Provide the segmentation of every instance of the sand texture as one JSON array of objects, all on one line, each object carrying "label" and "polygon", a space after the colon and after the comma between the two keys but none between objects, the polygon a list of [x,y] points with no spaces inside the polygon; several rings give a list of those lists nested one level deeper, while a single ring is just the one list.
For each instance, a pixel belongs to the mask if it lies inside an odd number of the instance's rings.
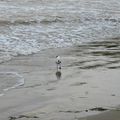
[{"label": "sand texture", "polygon": [[[119,59],[119,54],[113,54],[108,53],[110,55],[106,56],[103,53],[107,54],[107,51],[97,52],[98,48],[98,43],[96,48],[96,43],[92,43],[90,47],[86,45],[70,48],[64,48],[50,49],[45,51],[41,51],[40,53],[28,56],[21,56],[17,57],[10,61],[0,64],[0,72],[16,72],[20,74],[25,79],[25,84],[14,89],[4,92],[4,95],[0,97],[0,120],[120,120],[119,112],[120,108],[118,106],[120,103],[120,86],[119,88],[120,83],[119,78],[120,68],[119,70],[120,63]],[[61,75],[61,79],[57,79],[56,74],[56,68],[55,59],[56,55],[61,55],[62,66]],[[93,115],[100,114],[97,116],[93,116]],[[114,55],[117,57],[110,57]],[[92,116],[92,117],[87,116]]]}]

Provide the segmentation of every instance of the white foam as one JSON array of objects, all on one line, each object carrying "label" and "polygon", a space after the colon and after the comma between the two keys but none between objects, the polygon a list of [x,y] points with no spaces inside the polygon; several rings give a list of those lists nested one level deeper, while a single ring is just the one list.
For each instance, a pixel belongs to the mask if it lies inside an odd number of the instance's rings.
[{"label": "white foam", "polygon": [[[100,1],[100,5],[98,2],[86,1],[81,0],[81,1],[77,0],[75,1],[72,0],[64,2],[57,1],[53,1],[49,5],[49,1],[45,2],[45,4],[39,4],[37,5],[35,1],[33,4],[29,4],[29,2],[21,5],[18,1],[13,4],[5,2],[0,4],[0,17],[4,20],[2,21],[5,25],[7,24],[7,27],[3,25],[0,29],[2,31],[3,31],[0,35],[0,54],[4,54],[0,57],[0,62],[3,62],[9,60],[15,56],[20,55],[28,55],[34,53],[36,53],[43,49],[71,46],[74,45],[78,45],[84,42],[103,39],[113,37],[118,37],[120,34],[120,19],[119,21],[120,16],[118,13],[120,9],[119,10],[120,1],[116,0],[114,5],[112,0],[109,1],[103,0]],[[109,20],[113,18],[113,21]],[[30,21],[35,21],[35,24],[34,22]],[[7,21],[9,24],[6,23]]]}]

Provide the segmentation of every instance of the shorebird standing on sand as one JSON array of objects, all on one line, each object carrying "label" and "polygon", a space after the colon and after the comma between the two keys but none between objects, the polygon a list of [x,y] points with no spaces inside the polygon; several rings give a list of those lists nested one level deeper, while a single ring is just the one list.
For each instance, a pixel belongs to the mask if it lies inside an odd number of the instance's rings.
[{"label": "shorebird standing on sand", "polygon": [[60,56],[56,56],[56,59],[57,71],[60,71],[61,69],[61,63]]},{"label": "shorebird standing on sand", "polygon": [[56,62],[57,68],[56,75],[57,79],[60,79],[61,77],[61,63],[60,56],[56,56]]}]

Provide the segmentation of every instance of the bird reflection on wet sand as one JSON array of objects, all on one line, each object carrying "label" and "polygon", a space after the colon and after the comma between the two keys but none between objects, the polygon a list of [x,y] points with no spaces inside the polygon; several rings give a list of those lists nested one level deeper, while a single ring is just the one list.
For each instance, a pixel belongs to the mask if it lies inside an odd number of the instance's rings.
[{"label": "bird reflection on wet sand", "polygon": [[57,80],[61,79],[62,74],[61,71],[57,71],[56,74]]}]

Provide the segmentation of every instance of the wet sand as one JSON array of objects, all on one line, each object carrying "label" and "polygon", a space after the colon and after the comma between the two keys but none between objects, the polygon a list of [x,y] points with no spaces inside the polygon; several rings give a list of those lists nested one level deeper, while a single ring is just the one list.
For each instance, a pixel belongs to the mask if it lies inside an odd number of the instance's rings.
[{"label": "wet sand", "polygon": [[[28,56],[21,56],[17,57],[10,61],[0,64],[0,72],[16,72],[23,76],[25,80],[25,84],[15,89],[10,90],[5,92],[5,95],[0,97],[0,119],[3,120],[64,120],[116,120],[120,119],[119,112],[120,108],[118,106],[120,103],[120,89],[119,72],[120,74],[119,46],[117,46],[120,40],[114,40],[114,42],[108,41],[90,43],[75,47],[69,48],[61,48],[45,50],[40,52],[40,53]],[[62,77],[58,80],[56,77],[56,71],[55,56],[60,54],[62,62]]]},{"label": "wet sand", "polygon": [[105,113],[101,114],[88,117],[84,118],[77,119],[80,120],[119,120],[120,118],[120,111],[112,111]]}]

